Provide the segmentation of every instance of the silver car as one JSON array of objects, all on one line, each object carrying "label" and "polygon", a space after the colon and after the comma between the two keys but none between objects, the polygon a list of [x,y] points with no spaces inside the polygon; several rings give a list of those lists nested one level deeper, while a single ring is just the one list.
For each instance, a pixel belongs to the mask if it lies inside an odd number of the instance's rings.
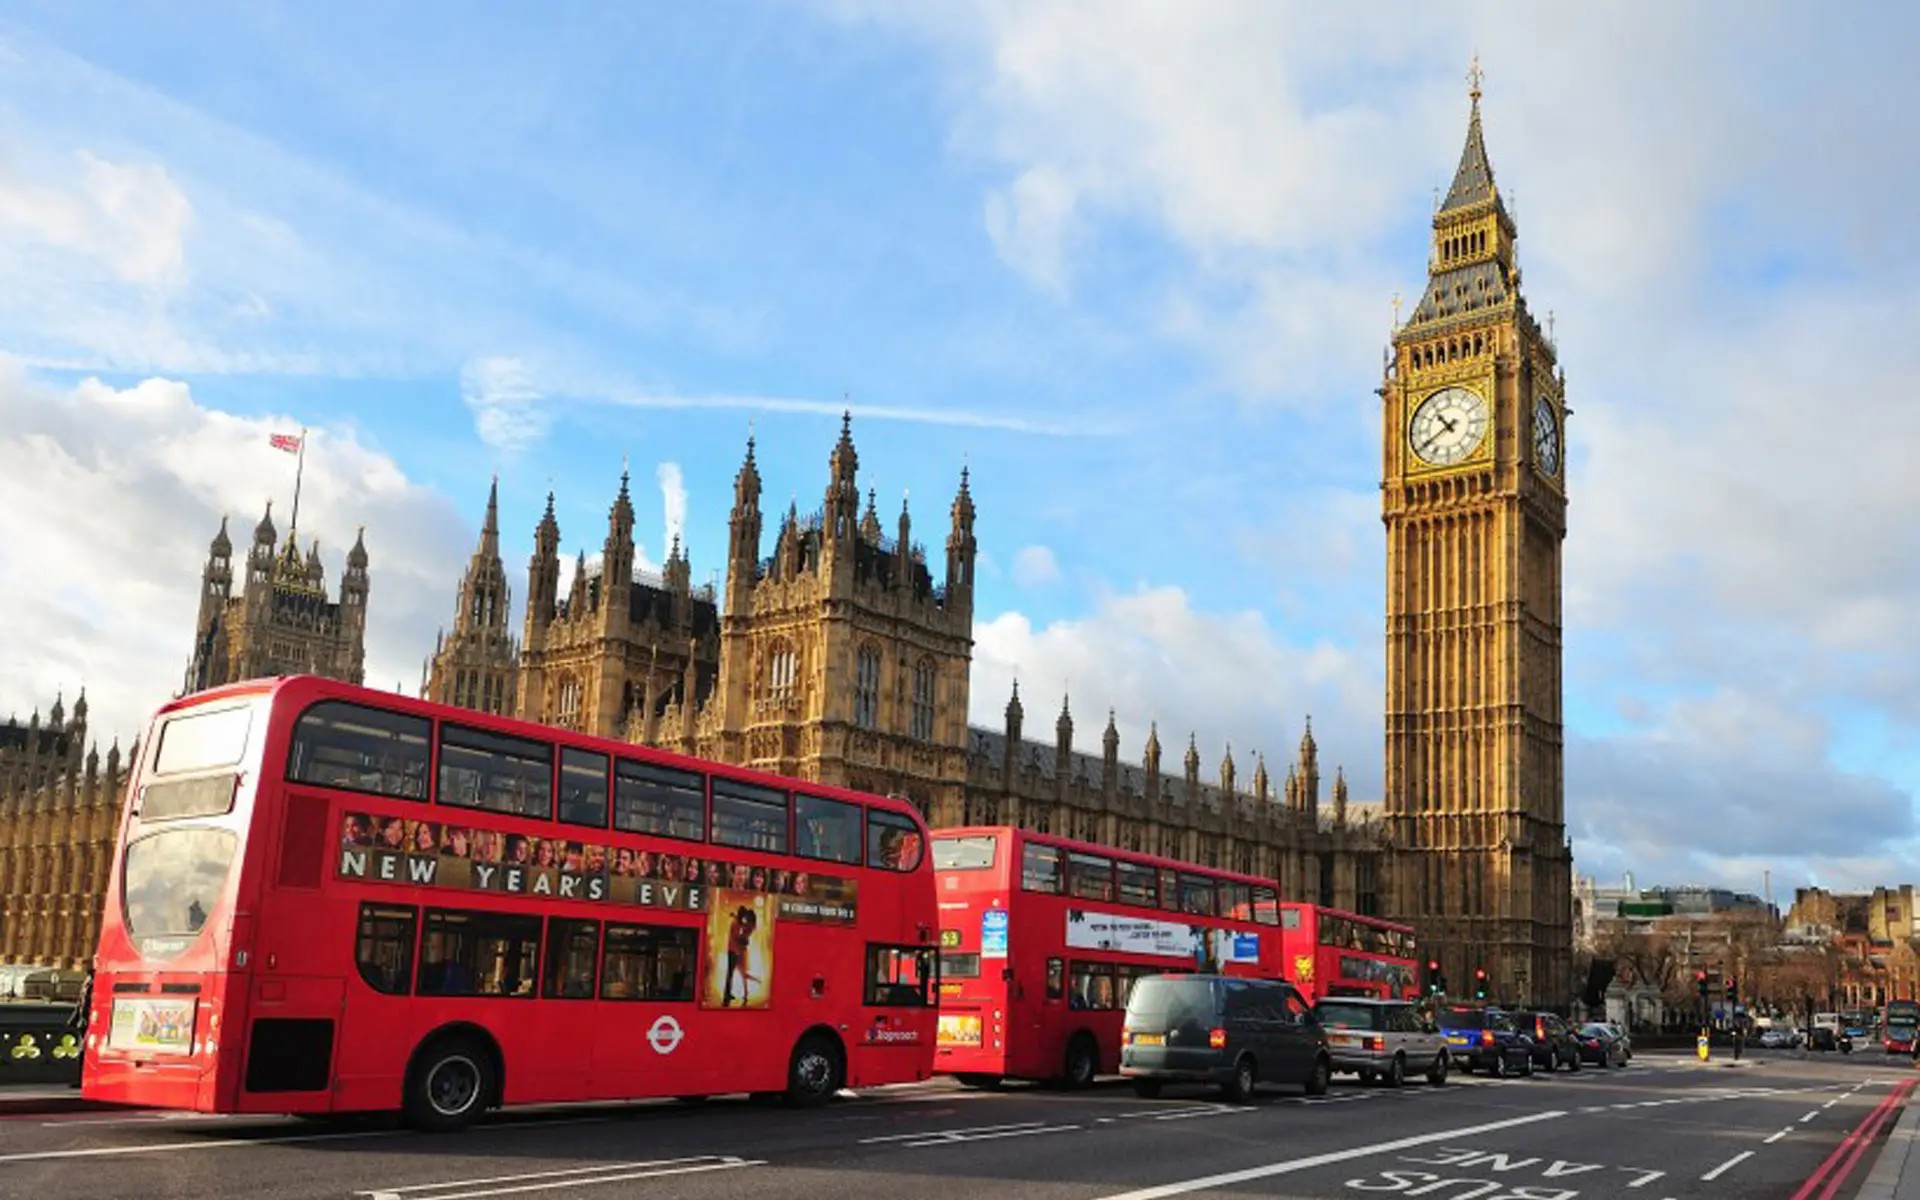
[{"label": "silver car", "polygon": [[1410,1074],[1423,1074],[1430,1085],[1444,1085],[1451,1063],[1444,1034],[1407,1001],[1339,997],[1323,999],[1315,1008],[1325,1032],[1334,1070],[1357,1073],[1365,1083],[1379,1079],[1391,1087],[1399,1087]]}]

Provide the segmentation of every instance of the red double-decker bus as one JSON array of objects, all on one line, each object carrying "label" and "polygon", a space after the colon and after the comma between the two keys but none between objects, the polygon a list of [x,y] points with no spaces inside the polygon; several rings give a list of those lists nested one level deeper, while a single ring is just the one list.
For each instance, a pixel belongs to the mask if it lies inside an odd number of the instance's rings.
[{"label": "red double-decker bus", "polygon": [[1286,977],[1312,1002],[1330,996],[1418,999],[1420,994],[1415,936],[1410,926],[1322,906],[1299,903],[1281,904],[1282,941]]},{"label": "red double-decker bus", "polygon": [[82,1094],[96,1100],[212,1112],[337,1112],[399,1108],[423,1128],[457,1128],[494,1104],[762,1092],[817,1104],[842,1087],[927,1079],[933,1070],[937,915],[925,827],[908,802],[827,788],[305,676],[231,686],[178,699],[155,716],[130,782],[98,950]]},{"label": "red double-decker bus", "polygon": [[1117,1072],[1124,1010],[1134,980],[1146,975],[1205,971],[1276,979],[1282,976],[1281,909],[1274,882],[1006,826],[939,829],[933,842],[941,932],[939,1046],[935,1067],[969,1086],[991,1086],[1006,1078],[1051,1080],[1082,1087],[1097,1074]]}]

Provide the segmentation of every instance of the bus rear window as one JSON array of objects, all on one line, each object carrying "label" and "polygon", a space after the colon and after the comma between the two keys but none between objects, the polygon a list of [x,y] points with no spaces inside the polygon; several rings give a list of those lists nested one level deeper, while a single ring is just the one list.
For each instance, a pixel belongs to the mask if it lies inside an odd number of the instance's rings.
[{"label": "bus rear window", "polygon": [[245,751],[252,712],[250,705],[178,714],[169,718],[162,727],[154,770],[155,775],[176,774],[238,764]]},{"label": "bus rear window", "polygon": [[940,957],[940,970],[942,979],[975,979],[981,976],[981,959],[978,953],[953,953],[943,952]]},{"label": "bus rear window", "polygon": [[190,827],[172,829],[142,837],[127,846],[123,878],[124,922],[128,934],[143,955],[151,959],[168,958],[183,952],[198,936],[222,893],[237,846],[236,834],[228,830]]},{"label": "bus rear window", "polygon": [[968,836],[964,837],[936,838],[933,842],[933,858],[935,870],[975,870],[991,868],[995,863],[997,839],[990,836]]}]

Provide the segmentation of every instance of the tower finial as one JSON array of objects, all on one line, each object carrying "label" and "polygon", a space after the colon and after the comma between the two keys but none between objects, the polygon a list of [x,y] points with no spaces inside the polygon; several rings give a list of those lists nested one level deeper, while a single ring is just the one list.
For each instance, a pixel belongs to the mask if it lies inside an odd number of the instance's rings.
[{"label": "tower finial", "polygon": [[1482,86],[1484,75],[1477,50],[1473,54],[1467,78],[1470,85],[1470,98],[1476,108],[1482,96]]}]

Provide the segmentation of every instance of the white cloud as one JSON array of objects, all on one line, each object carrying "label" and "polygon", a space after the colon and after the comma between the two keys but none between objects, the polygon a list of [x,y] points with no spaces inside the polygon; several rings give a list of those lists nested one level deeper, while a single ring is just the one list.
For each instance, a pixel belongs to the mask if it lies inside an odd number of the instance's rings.
[{"label": "white cloud", "polygon": [[1064,298],[1069,286],[1065,244],[1071,229],[1074,204],[1074,187],[1057,171],[1041,165],[1028,170],[1007,187],[990,191],[985,199],[984,216],[987,229],[1001,260],[1047,292]]},{"label": "white cloud", "polygon": [[[161,166],[153,163],[116,163],[81,150],[52,185],[36,185],[0,160],[0,235],[17,252],[28,240],[104,268],[119,281],[162,292],[181,286],[187,275],[185,241],[194,216],[192,203]],[[85,268],[70,262],[69,268],[84,273]]]},{"label": "white cloud", "polygon": [[1012,560],[1011,573],[1015,583],[1024,588],[1036,588],[1049,586],[1061,581],[1061,571],[1053,551],[1045,545],[1028,545],[1017,551]]},{"label": "white cloud", "polygon": [[523,361],[516,357],[496,356],[471,360],[461,372],[462,399],[474,416],[476,432],[483,442],[506,454],[525,450],[545,436],[552,418]]},{"label": "white cloud", "polygon": [[670,549],[675,541],[683,538],[687,512],[687,492],[681,467],[676,461],[661,462],[656,469],[657,480],[662,492],[664,517],[663,546]]},{"label": "white cloud", "polygon": [[[268,447],[267,435],[293,424],[280,416],[241,417],[199,404],[184,383],[155,378],[121,390],[90,380],[62,391],[30,379],[17,362],[0,355],[0,595],[8,596],[7,620],[0,623],[0,713],[45,705],[63,688],[70,706],[77,686],[86,684],[94,731],[127,742],[153,711],[179,690],[191,650],[200,578],[210,539],[228,515],[230,539],[243,548],[269,497],[283,538],[293,481],[293,458]],[[371,578],[367,682],[376,687],[414,686],[435,630],[452,612],[454,583],[472,541],[471,528],[437,495],[410,481],[394,460],[365,446],[351,427],[313,429],[301,502],[301,543],[317,538],[333,589],[358,526],[365,525]]]},{"label": "white cloud", "polygon": [[1181,588],[1158,587],[1101,596],[1087,615],[1037,627],[1021,612],[1006,612],[976,625],[969,717],[974,724],[1001,729],[1013,679],[1021,681],[1026,737],[1051,741],[1060,696],[1071,695],[1076,747],[1096,753],[1109,706],[1115,711],[1123,759],[1138,763],[1151,722],[1158,722],[1164,769],[1179,771],[1188,734],[1196,733],[1204,779],[1213,780],[1230,743],[1241,783],[1250,788],[1256,751],[1264,752],[1276,788],[1296,754],[1306,716],[1312,715],[1323,778],[1323,802],[1329,800],[1335,767],[1343,765],[1355,800],[1380,795],[1381,704],[1376,664],[1329,644],[1295,645],[1256,612],[1215,613],[1196,609]]}]

